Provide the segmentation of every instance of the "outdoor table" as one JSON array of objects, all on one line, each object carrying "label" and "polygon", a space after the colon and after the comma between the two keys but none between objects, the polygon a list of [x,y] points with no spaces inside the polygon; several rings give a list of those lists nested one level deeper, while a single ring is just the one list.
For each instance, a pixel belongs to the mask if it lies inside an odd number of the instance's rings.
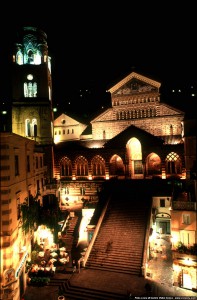
[{"label": "outdoor table", "polygon": [[67,263],[67,259],[65,258],[60,258],[59,261],[64,264]]},{"label": "outdoor table", "polygon": [[53,258],[58,256],[58,254],[54,252],[50,253],[50,256],[53,257]]},{"label": "outdoor table", "polygon": [[68,257],[69,254],[67,252],[63,251],[61,251],[60,254],[61,257]]},{"label": "outdoor table", "polygon": [[66,248],[64,247],[59,248],[60,251],[66,251]]},{"label": "outdoor table", "polygon": [[57,261],[57,259],[53,258],[52,259],[51,258],[49,262],[53,264],[53,263]]},{"label": "outdoor table", "polygon": [[44,257],[44,251],[40,251],[42,252],[39,252],[39,255],[38,253],[39,257]]}]

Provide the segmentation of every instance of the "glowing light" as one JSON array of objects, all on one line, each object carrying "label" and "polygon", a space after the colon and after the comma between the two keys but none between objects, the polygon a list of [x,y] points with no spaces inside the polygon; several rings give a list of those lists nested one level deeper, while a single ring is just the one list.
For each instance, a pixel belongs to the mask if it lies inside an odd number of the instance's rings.
[{"label": "glowing light", "polygon": [[48,237],[48,231],[46,229],[42,229],[41,231],[40,229],[40,237],[44,239]]},{"label": "glowing light", "polygon": [[41,240],[46,240],[48,245],[51,245],[53,242],[53,235],[50,229],[43,225],[41,225],[40,227],[39,225],[37,232],[36,231],[37,235],[37,240],[39,245],[40,243]]},{"label": "glowing light", "polygon": [[166,179],[166,175],[165,171],[162,171],[162,179]]},{"label": "glowing light", "polygon": [[189,258],[184,258],[184,264],[190,266],[188,265],[192,265],[192,260],[188,257]]},{"label": "glowing light", "polygon": [[100,144],[98,143],[94,143],[88,148],[100,148]]},{"label": "glowing light", "polygon": [[178,243],[179,239],[178,234],[177,235],[173,235],[171,238],[172,247],[174,248],[177,243]]},{"label": "glowing light", "polygon": [[27,77],[28,80],[33,80],[33,75],[32,74],[28,74]]},{"label": "glowing light", "polygon": [[60,136],[55,136],[54,139],[54,143],[57,144],[60,142]]}]

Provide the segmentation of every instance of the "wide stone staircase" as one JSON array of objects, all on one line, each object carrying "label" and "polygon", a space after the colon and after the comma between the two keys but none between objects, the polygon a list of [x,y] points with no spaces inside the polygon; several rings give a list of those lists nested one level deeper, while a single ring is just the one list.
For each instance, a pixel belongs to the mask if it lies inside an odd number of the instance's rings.
[{"label": "wide stone staircase", "polygon": [[[151,209],[151,199],[147,184],[144,186],[139,185],[137,180],[134,182],[125,183],[116,182],[108,187],[108,196],[110,188],[110,200],[102,223],[90,254],[85,266],[85,269],[90,269],[140,276],[142,272],[142,269],[146,232],[150,230],[148,229]],[[57,286],[61,294],[65,296],[65,299],[75,299],[94,300],[98,299],[103,300],[114,299],[112,300],[127,299],[124,294],[115,293],[114,291],[108,292],[100,289],[92,288],[86,284],[86,286],[81,285],[77,286],[72,284],[72,280],[66,279],[53,278],[50,283],[50,285]],[[75,228],[77,227],[77,222],[72,221],[74,226],[75,222]]]},{"label": "wide stone staircase", "polygon": [[138,189],[136,185],[138,183],[132,184],[119,183],[113,186],[113,193],[100,229],[85,267],[115,272],[128,273],[126,274],[140,275],[142,270],[143,259],[145,239],[148,221],[150,217],[150,197],[145,193],[144,189]]}]

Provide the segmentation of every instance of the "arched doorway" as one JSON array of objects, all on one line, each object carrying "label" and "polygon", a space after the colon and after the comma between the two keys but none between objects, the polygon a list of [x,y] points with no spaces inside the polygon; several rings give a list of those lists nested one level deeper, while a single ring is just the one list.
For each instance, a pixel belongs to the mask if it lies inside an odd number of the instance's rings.
[{"label": "arched doorway", "polygon": [[139,140],[137,138],[133,137],[128,142],[126,147],[127,149],[127,153],[129,160],[129,176],[134,179],[142,179],[143,177],[143,172],[142,157],[142,153],[141,144]]},{"label": "arched doorway", "polygon": [[109,173],[111,177],[116,176],[124,176],[125,172],[125,170],[122,158],[119,155],[115,154],[115,156],[114,154],[110,160],[109,167]]},{"label": "arched doorway", "polygon": [[146,174],[144,175],[149,176],[154,176],[161,175],[161,160],[159,156],[155,153],[150,153],[147,157],[146,161],[146,165],[145,165],[146,167],[145,172]]}]

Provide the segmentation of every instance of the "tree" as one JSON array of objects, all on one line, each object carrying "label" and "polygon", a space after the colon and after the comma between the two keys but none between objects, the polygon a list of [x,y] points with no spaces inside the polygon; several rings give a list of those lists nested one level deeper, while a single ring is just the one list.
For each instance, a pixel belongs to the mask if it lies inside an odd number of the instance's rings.
[{"label": "tree", "polygon": [[22,217],[23,222],[22,227],[23,231],[28,234],[29,230],[34,229],[35,225],[39,225],[38,224],[40,209],[40,203],[39,201],[35,201],[32,195],[30,195],[29,200],[29,205],[28,203],[24,203],[21,205]]}]

